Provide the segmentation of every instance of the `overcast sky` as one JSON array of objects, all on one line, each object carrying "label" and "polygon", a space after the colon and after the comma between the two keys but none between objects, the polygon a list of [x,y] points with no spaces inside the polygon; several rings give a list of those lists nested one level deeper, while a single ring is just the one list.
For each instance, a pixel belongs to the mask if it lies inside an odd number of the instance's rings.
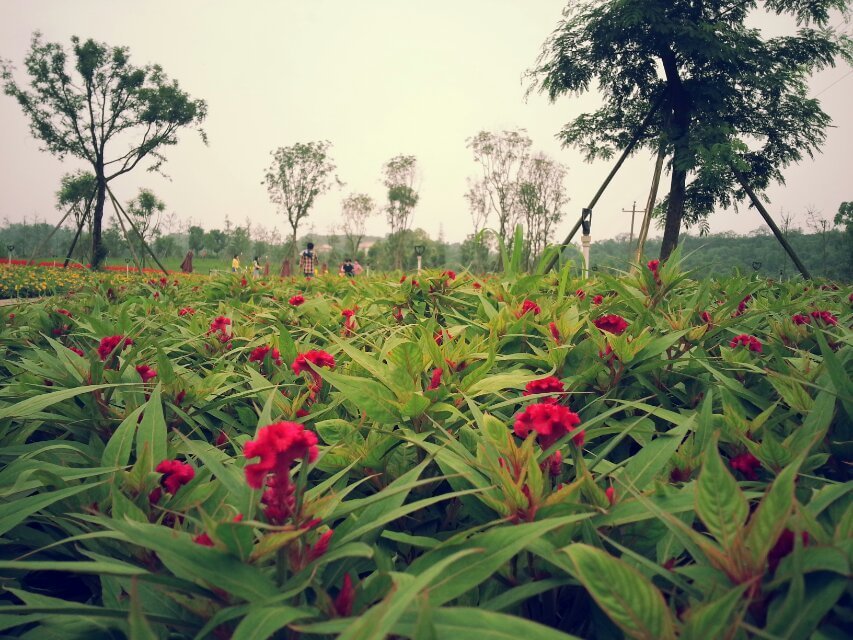
[{"label": "overcast sky", "polygon": [[[574,116],[597,107],[597,97],[565,98],[554,104],[535,94],[525,101],[524,71],[533,66],[543,43],[558,21],[566,0],[437,0],[427,3],[392,0],[322,0],[250,2],[213,1],[1,0],[0,5],[0,57],[11,59],[20,71],[33,30],[67,46],[72,35],[129,47],[134,64],[158,63],[193,97],[207,100],[209,147],[187,130],[177,146],[166,149],[168,179],[138,169],[111,183],[118,198],[128,201],[142,185],[153,189],[179,217],[209,228],[221,227],[227,215],[237,225],[249,217],[254,225],[277,226],[284,235],[286,224],[269,201],[261,180],[273,149],[302,141],[330,139],[338,176],[346,185],[318,199],[308,221],[319,234],[338,222],[339,201],[350,191],[365,192],[382,202],[381,165],[400,153],[417,156],[421,174],[420,199],[412,223],[436,237],[441,228],[447,241],[461,241],[472,229],[465,198],[466,178],[478,172],[465,140],[481,130],[527,129],[535,150],[543,150],[569,167],[566,184],[571,200],[556,235],[562,239],[610,169],[610,162],[584,163],[578,151],[561,148],[554,135]],[[785,171],[787,185],[770,189],[770,213],[793,212],[802,226],[809,207],[831,219],[842,201],[853,200],[853,108],[853,74],[844,64],[815,76],[810,86],[834,121],[822,154]],[[63,174],[83,165],[71,158],[61,162],[38,147],[16,102],[0,93],[0,218],[59,220],[54,195]],[[651,158],[639,155],[626,164],[596,208],[593,238],[611,237],[629,230],[631,202],[645,203],[652,171]],[[711,230],[746,232],[762,225],[758,213],[743,208],[740,213],[721,212],[712,218]],[[369,232],[384,235],[388,229],[380,215],[370,223]],[[778,32],[780,22],[765,25]]]}]

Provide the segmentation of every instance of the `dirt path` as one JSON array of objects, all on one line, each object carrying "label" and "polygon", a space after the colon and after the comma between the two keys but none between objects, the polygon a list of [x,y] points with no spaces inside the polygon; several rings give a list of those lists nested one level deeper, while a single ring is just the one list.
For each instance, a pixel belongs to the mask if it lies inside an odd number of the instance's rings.
[{"label": "dirt path", "polygon": [[34,298],[20,298],[0,299],[0,307],[7,306],[12,306],[31,303],[42,301],[47,299],[47,297],[38,297]]}]

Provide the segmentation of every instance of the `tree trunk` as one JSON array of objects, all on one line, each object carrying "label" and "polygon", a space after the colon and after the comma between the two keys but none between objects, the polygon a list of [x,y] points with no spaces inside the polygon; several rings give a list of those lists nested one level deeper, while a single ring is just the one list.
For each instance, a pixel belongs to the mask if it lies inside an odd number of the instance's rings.
[{"label": "tree trunk", "polygon": [[102,238],[102,224],[105,204],[107,185],[103,169],[103,166],[96,166],[96,197],[92,223],[92,253],[91,268],[99,271],[106,256],[106,251],[103,245]]},{"label": "tree trunk", "polygon": [[672,162],[671,183],[660,257],[662,261],[667,259],[677,246],[684,213],[687,175],[690,164],[689,132],[691,115],[689,98],[683,86],[679,75],[675,55],[668,49],[662,56],[662,60],[667,79],[672,110],[670,134],[674,149]]}]

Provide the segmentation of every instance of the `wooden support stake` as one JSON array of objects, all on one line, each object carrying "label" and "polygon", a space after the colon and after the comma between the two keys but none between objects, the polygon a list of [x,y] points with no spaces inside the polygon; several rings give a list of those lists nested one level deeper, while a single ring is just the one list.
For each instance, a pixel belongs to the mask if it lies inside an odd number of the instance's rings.
[{"label": "wooden support stake", "polygon": [[645,210],[644,216],[638,238],[638,243],[635,256],[635,263],[638,264],[642,263],[644,248],[650,225],[652,214],[656,201],[663,164],[665,156],[665,149],[663,144],[660,144],[655,165],[651,187]]},{"label": "wooden support stake", "polygon": [[143,237],[134,224],[130,216],[126,213],[112,193],[107,185],[107,190],[114,205],[120,212],[124,214],[125,218],[140,240],[142,244],[165,275],[169,276],[169,273],[162,264],[146,242]]}]

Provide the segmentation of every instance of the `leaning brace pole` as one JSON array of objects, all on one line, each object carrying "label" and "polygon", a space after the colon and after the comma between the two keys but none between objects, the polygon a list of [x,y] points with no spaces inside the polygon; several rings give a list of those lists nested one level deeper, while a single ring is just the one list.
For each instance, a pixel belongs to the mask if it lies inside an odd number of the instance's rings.
[{"label": "leaning brace pole", "polygon": [[34,258],[49,241],[58,230],[72,212],[70,208],[48,235],[48,236],[38,243],[34,249],[28,262],[30,265],[34,263]]},{"label": "leaning brace pole", "polygon": [[656,201],[665,154],[665,146],[660,142],[652,180],[641,229],[639,235],[634,261],[636,264],[640,264],[642,260],[651,220],[652,214]]},{"label": "leaning brace pole", "polygon": [[70,246],[63,264],[63,268],[67,268],[69,263],[71,260],[74,250],[82,232],[84,226],[91,213],[91,204],[95,197],[94,191],[87,201],[83,216],[82,216],[78,225],[76,233]]},{"label": "leaning brace pole", "polygon": [[116,201],[113,198],[111,193],[109,193],[114,209],[114,211],[119,223],[124,237],[128,244],[128,248],[130,252],[135,265],[140,275],[143,273],[143,266],[142,261],[138,258],[125,225],[121,215],[118,210]]},{"label": "leaning brace pole", "polygon": [[151,249],[128,215],[121,206],[108,187],[106,187],[112,202],[119,212],[124,213],[125,218],[138,237],[142,244],[165,275],[169,275],[168,271],[165,268]]},{"label": "leaning brace pole", "polygon": [[773,220],[747,181],[745,176],[734,165],[730,165],[731,170],[741,185],[753,204],[770,228],[778,241],[788,254],[804,278],[811,279],[811,275],[796,253]]},{"label": "leaning brace pole", "polygon": [[560,245],[560,250],[551,257],[545,267],[544,273],[553,268],[566,246],[570,244],[577,231],[583,226],[585,235],[589,235],[592,213],[593,209],[613,178],[641,139],[656,113],[662,104],[667,94],[665,89],[652,105],[649,111],[620,157],[586,208],[582,209],[581,217],[572,228],[566,238]]}]

